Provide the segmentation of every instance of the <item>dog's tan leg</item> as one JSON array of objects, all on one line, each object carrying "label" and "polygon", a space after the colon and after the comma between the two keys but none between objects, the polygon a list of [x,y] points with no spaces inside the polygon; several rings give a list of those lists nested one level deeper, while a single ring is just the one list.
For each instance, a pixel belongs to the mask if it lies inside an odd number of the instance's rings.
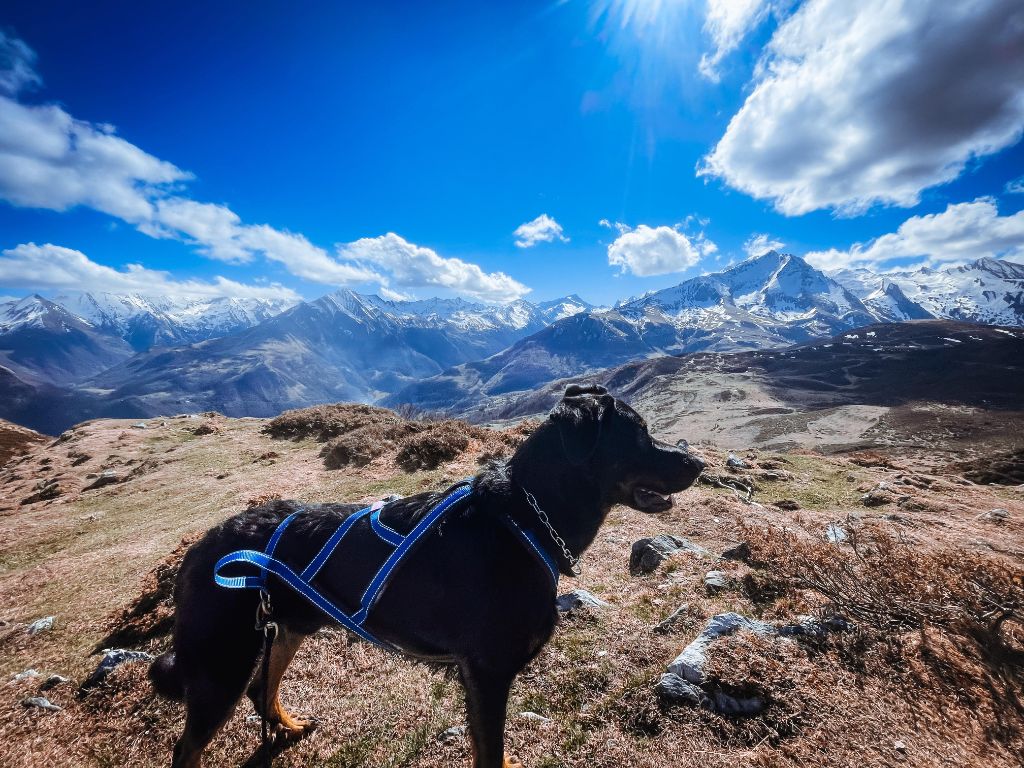
[{"label": "dog's tan leg", "polygon": [[507,755],[504,757],[503,768],[523,768],[522,763],[516,762],[512,762]]},{"label": "dog's tan leg", "polygon": [[296,718],[286,711],[279,700],[280,684],[284,674],[306,636],[282,629],[272,646],[267,680],[262,680],[262,674],[258,673],[248,690],[248,695],[259,714],[263,704],[263,687],[267,686],[268,711],[266,715],[277,737],[290,741],[298,740],[308,731],[315,727],[315,721]]}]

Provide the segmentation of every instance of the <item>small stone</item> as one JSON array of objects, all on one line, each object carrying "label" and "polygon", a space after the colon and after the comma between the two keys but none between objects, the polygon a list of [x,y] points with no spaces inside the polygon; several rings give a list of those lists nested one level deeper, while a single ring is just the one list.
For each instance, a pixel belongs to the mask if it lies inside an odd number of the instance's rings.
[{"label": "small stone", "polygon": [[37,708],[53,712],[61,711],[62,708],[50,702],[47,698],[39,696],[29,697],[21,701],[23,706],[30,708]]},{"label": "small stone", "polygon": [[901,753],[906,751],[906,746],[904,742],[900,740],[895,740],[893,743],[893,748],[897,751]]},{"label": "small stone", "polygon": [[653,632],[660,634],[668,634],[672,632],[677,624],[688,615],[689,608],[689,604],[683,604],[661,622],[654,627]]},{"label": "small stone", "polygon": [[133,424],[132,427],[134,429],[147,429],[147,425],[143,422],[138,422],[140,423]]},{"label": "small stone", "polygon": [[1000,523],[1006,521],[1009,517],[1009,511],[1004,508],[995,508],[984,514],[986,518]]},{"label": "small stone", "polygon": [[560,596],[556,600],[556,607],[559,612],[568,614],[576,611],[580,609],[585,609],[596,610],[610,607],[610,604],[598,598],[586,590],[581,589],[577,589]]},{"label": "small stone", "polygon": [[825,538],[829,541],[835,544],[839,544],[845,542],[848,538],[848,533],[841,527],[833,523],[829,523],[826,527],[825,532]]},{"label": "small stone", "polygon": [[668,704],[682,704],[710,708],[711,701],[701,688],[670,672],[661,675],[655,689],[661,700]]},{"label": "small stone", "polygon": [[730,576],[724,572],[720,571],[709,571],[704,578],[704,584],[705,588],[711,595],[728,589],[733,586],[734,582]]},{"label": "small stone", "polygon": [[90,484],[83,489],[88,490],[96,489],[121,482],[122,478],[115,470],[105,470]]},{"label": "small stone", "polygon": [[467,730],[467,726],[455,726],[445,730],[438,736],[438,740],[442,743],[449,743],[463,739],[465,737]]},{"label": "small stone", "polygon": [[54,626],[55,616],[48,616],[36,620],[29,624],[26,630],[27,634],[33,636],[42,632],[50,630]]},{"label": "small stone", "polygon": [[734,454],[730,453],[726,461],[727,468],[736,469],[750,469],[751,467],[747,462],[735,456]]},{"label": "small stone", "polygon": [[46,691],[61,685],[69,683],[71,679],[58,674],[50,674],[40,686],[40,690]]},{"label": "small stone", "polygon": [[800,504],[796,501],[792,499],[782,499],[774,502],[774,506],[780,509],[788,511],[795,511],[800,509]]},{"label": "small stone", "polygon": [[749,558],[751,553],[748,542],[740,542],[740,543],[723,551],[721,557],[724,559],[742,562],[746,562]]},{"label": "small stone", "polygon": [[526,711],[519,713],[521,718],[543,725],[547,724],[551,722],[550,718],[545,717],[537,713],[530,711]]},{"label": "small stone", "polygon": [[34,669],[30,668],[12,676],[13,682],[20,682],[41,677],[41,673]]},{"label": "small stone", "polygon": [[105,649],[103,658],[91,676],[81,686],[81,690],[87,690],[99,684],[116,668],[125,662],[146,661],[152,661],[154,657],[147,652],[119,649]]}]

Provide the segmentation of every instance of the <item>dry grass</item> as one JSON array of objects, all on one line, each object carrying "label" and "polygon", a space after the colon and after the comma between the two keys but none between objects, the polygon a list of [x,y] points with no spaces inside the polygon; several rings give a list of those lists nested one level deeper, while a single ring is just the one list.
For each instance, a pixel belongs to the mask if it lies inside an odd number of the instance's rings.
[{"label": "dry grass", "polygon": [[[1011,551],[1021,536],[1024,502],[1009,490],[952,485],[946,479],[907,488],[924,511],[893,506],[870,510],[859,506],[859,488],[910,471],[811,456],[753,454],[754,475],[777,463],[791,479],[758,482],[761,507],[741,504],[729,490],[687,490],[667,516],[651,516],[616,507],[584,560],[584,576],[561,586],[588,588],[613,607],[561,621],[552,642],[515,683],[509,707],[508,750],[532,768],[705,768],[828,765],[889,766],[1020,765],[1022,717],[1012,697],[1020,691],[1016,613],[998,626],[1002,655],[992,655],[966,630],[995,605],[1008,608],[1020,594],[1020,558]],[[314,440],[336,427],[293,428],[291,443],[260,433],[261,422],[223,419],[220,431],[198,439],[187,422],[133,432],[125,423],[98,422],[13,468],[1,481],[17,500],[37,474],[47,472],[74,489],[76,478],[108,464],[128,471],[152,459],[160,462],[124,483],[32,505],[0,504],[0,605],[10,625],[0,628],[0,766],[164,766],[182,723],[182,707],[153,696],[142,665],[126,665],[87,698],[62,685],[45,695],[65,709],[54,715],[24,708],[19,701],[37,692],[38,682],[13,683],[8,676],[29,667],[82,679],[98,661],[87,654],[113,630],[131,626],[140,647],[157,652],[166,642],[167,588],[181,541],[259,499],[361,500],[440,487],[471,472],[488,451],[506,451],[529,430],[468,435],[463,453],[431,470],[405,473],[395,462],[397,443],[365,464],[326,471]],[[460,685],[453,678],[349,641],[340,631],[328,630],[307,641],[285,679],[282,699],[291,710],[320,716],[321,729],[274,762],[280,767],[431,768],[469,763],[468,741],[439,742],[443,729],[464,723]],[[893,609],[872,608],[857,629],[815,644],[735,635],[715,650],[712,668],[725,686],[764,694],[770,707],[756,718],[728,718],[702,710],[662,707],[653,688],[658,676],[712,615],[730,610],[769,620],[786,620],[839,603],[804,577],[816,569],[830,574],[846,562],[861,585],[835,594],[889,600]],[[660,533],[678,533],[716,552],[748,536],[758,567],[678,555],[646,577],[628,575],[630,543]],[[259,731],[246,701],[211,747],[206,765],[237,765],[254,749]],[[326,411],[314,421],[360,429],[385,417],[360,407]],[[820,539],[825,522],[853,520],[858,552]],[[703,574],[712,568],[726,570],[738,580],[736,588],[711,596],[703,589]],[[50,613],[59,616],[55,630],[29,639],[24,622]],[[654,633],[652,627],[685,602],[690,608],[670,634]],[[998,526],[976,517],[997,502],[1012,514]],[[766,504],[775,497],[799,499],[802,509],[789,513]],[[859,529],[885,523],[892,546]],[[518,716],[529,709],[552,719],[543,726]],[[722,471],[724,453],[708,450],[710,462]],[[75,467],[73,454],[92,457]],[[905,522],[885,520],[894,509]]]}]

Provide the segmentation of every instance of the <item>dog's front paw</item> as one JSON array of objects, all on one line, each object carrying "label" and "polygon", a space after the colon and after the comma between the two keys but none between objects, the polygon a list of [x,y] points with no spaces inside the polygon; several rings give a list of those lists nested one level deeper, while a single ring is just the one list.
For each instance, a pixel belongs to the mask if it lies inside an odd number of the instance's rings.
[{"label": "dog's front paw", "polygon": [[289,716],[277,723],[274,729],[275,740],[285,744],[297,742],[316,729],[319,723],[315,718],[297,718]]},{"label": "dog's front paw", "polygon": [[506,753],[503,762],[503,768],[523,768],[522,763],[517,762],[513,762]]}]

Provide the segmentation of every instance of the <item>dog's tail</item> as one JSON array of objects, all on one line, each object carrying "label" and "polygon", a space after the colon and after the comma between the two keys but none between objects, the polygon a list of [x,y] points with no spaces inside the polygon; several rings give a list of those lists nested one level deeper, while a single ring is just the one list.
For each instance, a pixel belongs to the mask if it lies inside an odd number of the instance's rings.
[{"label": "dog's tail", "polygon": [[156,658],[149,668],[149,678],[154,688],[160,695],[176,701],[182,701],[185,695],[184,686],[179,669],[176,663],[176,657],[174,652],[167,652]]}]

